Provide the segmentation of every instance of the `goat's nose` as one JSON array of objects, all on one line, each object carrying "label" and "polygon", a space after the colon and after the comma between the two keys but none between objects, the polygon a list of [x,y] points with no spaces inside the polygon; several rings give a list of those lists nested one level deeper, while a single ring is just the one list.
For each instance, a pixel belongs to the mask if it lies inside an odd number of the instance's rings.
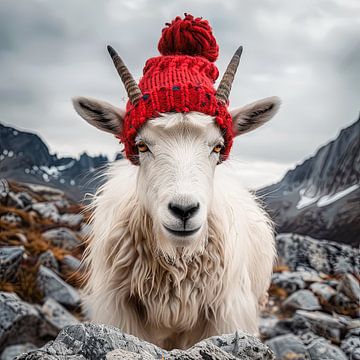
[{"label": "goat's nose", "polygon": [[171,213],[176,217],[184,221],[185,221],[191,218],[198,211],[200,207],[199,203],[187,205],[183,205],[171,203],[168,206]]}]

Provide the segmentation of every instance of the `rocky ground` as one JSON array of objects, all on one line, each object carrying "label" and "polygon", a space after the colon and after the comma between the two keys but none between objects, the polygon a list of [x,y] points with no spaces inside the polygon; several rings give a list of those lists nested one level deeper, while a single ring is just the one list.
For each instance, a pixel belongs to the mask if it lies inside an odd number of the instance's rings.
[{"label": "rocky ground", "polygon": [[109,326],[85,324],[86,318],[80,308],[80,288],[82,272],[79,260],[84,249],[83,240],[88,230],[86,224],[87,216],[79,205],[70,201],[61,191],[43,187],[9,182],[3,179],[0,184],[0,360],[9,360],[19,355],[18,359],[26,360],[43,359],[234,359],[274,359],[273,351],[278,359],[360,359],[359,278],[359,250],[348,246],[291,234],[280,234],[277,238],[280,260],[272,279],[269,301],[261,317],[261,342],[256,338],[241,332],[230,335],[211,338],[201,342],[189,350],[167,352]]}]

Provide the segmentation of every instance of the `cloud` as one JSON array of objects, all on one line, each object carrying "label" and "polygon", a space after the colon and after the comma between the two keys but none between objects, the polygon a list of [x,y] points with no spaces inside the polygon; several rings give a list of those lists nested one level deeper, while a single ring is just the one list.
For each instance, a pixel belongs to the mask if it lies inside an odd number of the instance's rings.
[{"label": "cloud", "polygon": [[[0,15],[0,95],[1,121],[14,126],[38,132],[46,139],[53,151],[73,155],[85,151],[94,154],[101,152],[112,154],[119,149],[117,140],[90,127],[76,115],[71,106],[71,97],[78,95],[97,97],[121,106],[125,105],[125,92],[107,54],[105,45],[110,43],[119,51],[135,76],[139,78],[146,59],[157,54],[157,42],[164,23],[185,12],[209,19],[220,46],[220,58],[217,64],[222,73],[237,46],[243,44],[245,49],[231,96],[231,106],[239,106],[266,96],[279,95],[282,100],[282,107],[278,115],[261,129],[237,139],[234,148],[234,155],[250,167],[244,172],[245,182],[249,179],[257,183],[271,182],[283,174],[285,169],[313,153],[320,145],[335,137],[339,131],[357,118],[359,110],[360,76],[360,45],[358,35],[360,12],[357,0],[327,0],[294,2],[285,0],[266,0],[261,2],[231,0],[227,1],[204,0],[172,2],[136,0],[78,1],[64,0],[60,3],[42,0],[29,0],[21,3],[8,0],[3,0]],[[266,170],[269,174],[266,182]]]}]

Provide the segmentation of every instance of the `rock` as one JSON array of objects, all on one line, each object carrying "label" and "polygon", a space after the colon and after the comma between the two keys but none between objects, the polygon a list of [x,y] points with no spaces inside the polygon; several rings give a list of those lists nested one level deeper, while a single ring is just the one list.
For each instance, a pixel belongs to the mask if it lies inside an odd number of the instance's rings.
[{"label": "rock", "polygon": [[71,255],[65,255],[62,261],[62,266],[64,266],[68,269],[73,272],[77,271],[81,271],[81,261],[73,256]]},{"label": "rock", "polygon": [[40,266],[38,274],[37,282],[39,287],[43,293],[45,297],[50,297],[54,299],[65,306],[74,307],[78,306],[80,303],[80,297],[78,291],[70,285],[68,284],[52,271],[44,266]]},{"label": "rock", "polygon": [[59,264],[52,251],[50,250],[48,250],[44,252],[39,256],[38,260],[40,264],[56,272],[59,272]]},{"label": "rock", "polygon": [[28,193],[24,192],[15,193],[11,191],[8,194],[8,198],[7,205],[21,209],[23,209],[32,204],[33,200],[31,196]]},{"label": "rock", "polygon": [[84,219],[83,215],[81,214],[62,214],[60,218],[60,223],[70,227],[79,227],[82,222]]},{"label": "rock", "polygon": [[17,356],[21,354],[26,353],[32,350],[36,349],[36,346],[31,343],[21,343],[23,344],[18,344],[9,346],[5,348],[5,349],[1,355],[0,360],[12,360]]},{"label": "rock", "polygon": [[7,180],[3,178],[1,178],[0,181],[0,204],[5,204],[10,190],[9,184]]},{"label": "rock", "polygon": [[305,283],[304,281],[299,273],[297,273],[285,272],[287,271],[280,273],[274,273],[272,277],[271,283],[276,286],[281,288],[285,290],[290,294],[296,291],[305,287]]},{"label": "rock", "polygon": [[312,331],[317,335],[324,337],[336,343],[340,343],[341,335],[344,330],[345,330],[346,326],[342,321],[332,316],[322,312],[318,311],[313,312],[301,310],[297,310],[293,318],[293,330],[297,333],[303,333],[308,331]]},{"label": "rock", "polygon": [[48,298],[45,302],[40,308],[40,311],[46,320],[52,327],[53,332],[50,334],[55,337],[56,337],[61,329],[63,329],[65,326],[72,325],[79,323],[79,320],[75,318],[75,317],[56,301],[52,298]]},{"label": "rock", "polygon": [[40,346],[45,342],[40,340],[43,335],[46,335],[46,327],[42,318],[36,308],[20,299],[16,294],[4,292],[0,292],[0,354],[6,346],[15,344],[19,342],[30,342]]},{"label": "rock", "polygon": [[323,240],[319,241],[310,237],[296,234],[281,234],[276,237],[278,255],[289,268],[293,271],[300,267],[311,268],[319,272],[323,272],[327,274],[337,274],[350,273],[359,274],[360,268],[360,250],[350,246]]},{"label": "rock", "polygon": [[0,247],[0,281],[5,281],[12,280],[16,275],[20,264],[24,256],[25,250],[23,246],[11,246],[7,247]]},{"label": "rock", "polygon": [[279,320],[279,319],[275,317],[268,318],[264,318],[260,318],[259,328],[261,336],[265,339],[269,339],[278,336],[287,334],[292,332],[292,321],[291,319],[287,319]]},{"label": "rock", "polygon": [[12,226],[18,226],[22,224],[22,218],[18,215],[12,212],[8,212],[10,213],[6,213],[0,216],[0,222],[6,223],[7,225]]},{"label": "rock", "polygon": [[330,286],[326,284],[317,282],[310,285],[310,289],[314,292],[313,293],[317,295],[320,300],[321,303],[328,302],[329,302],[332,297],[336,294],[336,291]]},{"label": "rock", "polygon": [[343,341],[342,340],[341,347],[342,351],[347,355],[349,359],[358,360],[360,360],[360,327],[355,329],[350,330]]},{"label": "rock", "polygon": [[282,304],[284,308],[286,308],[294,310],[300,309],[307,310],[317,310],[321,309],[321,307],[318,300],[314,294],[309,290],[299,290],[289,296]]},{"label": "rock", "polygon": [[338,347],[333,345],[327,341],[323,338],[319,338],[314,341],[308,346],[307,345],[307,349],[310,355],[311,359],[317,359],[338,360],[347,360],[347,358],[343,351]]},{"label": "rock", "polygon": [[43,218],[49,219],[55,222],[59,222],[60,218],[60,215],[56,206],[53,204],[49,202],[39,202],[41,203],[32,204],[31,209],[35,211]]},{"label": "rock", "polygon": [[60,333],[57,338],[40,349],[32,351],[17,358],[17,360],[30,360],[45,359],[50,360],[63,359],[80,359],[84,360],[91,359],[105,359],[109,360],[122,359],[177,359],[181,360],[204,359],[242,359],[246,360],[255,359],[261,359],[266,360],[275,359],[273,353],[255,337],[241,332],[229,335],[217,336],[201,341],[188,350],[179,350],[167,351],[147,342],[130,335],[124,334],[118,329],[112,326],[96,324],[86,324],[86,323],[66,327]]},{"label": "rock", "polygon": [[291,334],[286,335],[278,336],[266,342],[266,343],[274,352],[276,356],[276,359],[281,360],[286,360],[293,359],[295,360],[310,359],[310,355],[304,345],[298,337]]},{"label": "rock", "polygon": [[350,299],[344,294],[340,292],[335,295],[335,296],[331,298],[332,311],[335,311],[340,314],[353,316],[354,317],[359,317],[360,313],[359,312],[359,305],[355,302]]},{"label": "rock", "polygon": [[42,235],[45,239],[49,241],[55,246],[63,248],[63,249],[71,251],[80,245],[80,242],[74,232],[67,228],[63,227],[58,227],[60,228],[55,228],[47,231],[42,234]]},{"label": "rock", "polygon": [[350,274],[345,274],[338,286],[338,291],[340,291],[343,293],[350,299],[354,302],[358,304],[360,304],[360,288],[358,280],[352,275]]}]

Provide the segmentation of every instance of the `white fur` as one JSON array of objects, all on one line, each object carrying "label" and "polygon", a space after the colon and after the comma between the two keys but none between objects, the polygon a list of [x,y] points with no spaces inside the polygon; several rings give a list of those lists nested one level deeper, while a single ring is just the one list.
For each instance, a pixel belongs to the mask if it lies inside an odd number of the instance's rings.
[{"label": "white fur", "polygon": [[[212,149],[218,141],[222,141],[221,133],[210,117],[197,113],[168,115],[146,123],[138,137],[147,141],[152,153],[140,154],[140,167],[133,166],[126,160],[115,162],[108,171],[108,180],[95,195],[92,205],[92,232],[85,258],[90,274],[85,288],[87,295],[84,303],[93,321],[115,325],[124,331],[152,342],[164,348],[187,348],[203,338],[213,335],[232,332],[238,329],[257,334],[259,303],[266,295],[270,280],[275,253],[272,224],[252,194],[243,187],[230,159],[218,166],[218,154],[213,153]],[[199,201],[200,209],[187,225],[192,228],[201,227],[197,233],[185,239],[170,235],[164,228],[163,223],[177,229],[181,224],[168,212],[168,204],[171,200],[187,204]]]}]

